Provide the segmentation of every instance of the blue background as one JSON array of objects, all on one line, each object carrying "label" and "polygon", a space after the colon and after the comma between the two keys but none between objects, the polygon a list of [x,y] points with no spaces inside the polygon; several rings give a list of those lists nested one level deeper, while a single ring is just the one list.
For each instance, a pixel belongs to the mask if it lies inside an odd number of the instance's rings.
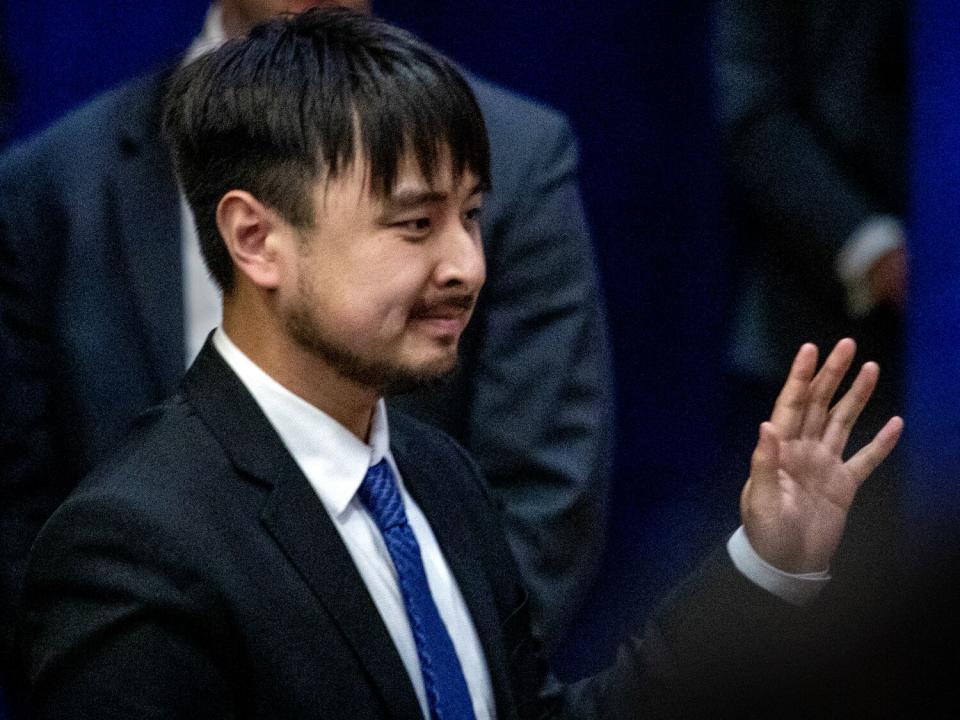
[{"label": "blue background", "polygon": [[[723,187],[713,122],[708,45],[710,3],[705,0],[573,2],[383,0],[374,4],[379,14],[414,31],[476,73],[560,108],[570,116],[582,143],[582,183],[607,298],[616,362],[619,431],[611,535],[604,567],[573,637],[557,659],[563,675],[576,676],[605,663],[628,625],[721,538],[721,529],[706,521],[698,501],[716,473],[746,474],[748,458],[718,458],[720,431],[728,403],[722,383],[734,257],[724,211]],[[960,267],[960,246],[953,230],[960,226],[960,153],[960,76],[957,49],[960,9],[953,0],[915,2],[916,147],[911,225],[912,278],[907,452],[919,478],[910,485],[910,502],[920,527],[951,518],[960,498],[954,482],[960,462],[960,386],[953,371],[960,332],[960,300],[952,290]],[[184,49],[200,28],[207,4],[201,0],[171,0],[161,3],[35,0],[29,3],[4,3],[1,48],[18,87],[4,131],[14,139],[31,134],[96,93],[168,59]],[[730,497],[728,514],[735,513],[737,497]]]},{"label": "blue background", "polygon": [[912,471],[907,489],[916,545],[931,553],[947,539],[950,549],[957,547],[960,531],[960,384],[957,380],[960,354],[960,237],[960,123],[957,118],[960,105],[960,6],[947,0],[926,0],[916,3],[913,22],[914,130],[910,229],[912,233],[911,300],[908,351],[909,394],[907,400],[907,418],[911,426],[906,448]]}]

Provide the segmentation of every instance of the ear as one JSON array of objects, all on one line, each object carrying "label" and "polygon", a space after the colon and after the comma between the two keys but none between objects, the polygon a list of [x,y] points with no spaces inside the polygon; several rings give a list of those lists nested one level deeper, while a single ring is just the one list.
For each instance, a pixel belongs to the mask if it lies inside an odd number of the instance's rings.
[{"label": "ear", "polygon": [[235,266],[237,273],[246,276],[254,285],[266,289],[275,289],[280,281],[280,260],[277,244],[284,225],[278,215],[247,191],[231,190],[223,196],[217,206],[216,215],[217,226]]}]

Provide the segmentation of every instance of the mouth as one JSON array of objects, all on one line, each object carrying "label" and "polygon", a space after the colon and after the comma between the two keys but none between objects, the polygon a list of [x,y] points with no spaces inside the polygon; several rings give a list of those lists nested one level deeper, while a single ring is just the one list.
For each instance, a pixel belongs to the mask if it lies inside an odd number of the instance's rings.
[{"label": "mouth", "polygon": [[445,337],[459,337],[466,326],[471,315],[475,300],[474,295],[462,295],[442,299],[437,301],[419,303],[411,310],[410,319],[419,326],[428,329],[433,334]]}]

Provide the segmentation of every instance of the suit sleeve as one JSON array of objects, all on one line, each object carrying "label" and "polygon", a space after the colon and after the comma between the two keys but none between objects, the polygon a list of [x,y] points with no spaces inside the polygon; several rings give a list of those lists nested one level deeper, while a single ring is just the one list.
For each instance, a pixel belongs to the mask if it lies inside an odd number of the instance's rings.
[{"label": "suit sleeve", "polygon": [[110,718],[199,718],[226,719],[236,717],[235,690],[243,684],[231,675],[233,659],[241,656],[237,640],[224,623],[229,614],[189,550],[182,547],[172,535],[176,530],[150,522],[150,515],[132,502],[107,501],[90,494],[64,504],[45,527],[35,546],[25,582],[19,633],[26,684],[32,692],[26,703],[37,719]]},{"label": "suit sleeve", "polygon": [[719,112],[728,163],[749,207],[766,225],[777,228],[776,236],[769,239],[778,254],[786,255],[797,266],[813,266],[833,275],[836,257],[856,227],[873,214],[886,211],[840,167],[830,149],[805,117],[801,99],[806,91],[808,61],[800,54],[796,38],[804,36],[805,4],[759,0],[720,0],[716,20],[716,65]]},{"label": "suit sleeve", "polygon": [[518,154],[526,165],[509,177],[517,186],[493,188],[504,207],[485,231],[489,278],[482,294],[480,344],[470,386],[470,416],[464,441],[478,459],[502,511],[506,535],[532,598],[535,627],[549,644],[557,644],[577,610],[597,568],[603,547],[613,429],[612,386],[607,330],[592,247],[577,182],[577,149],[569,126],[552,112],[544,123],[524,125],[524,137],[536,151]]},{"label": "suit sleeve", "polygon": [[474,478],[457,500],[458,507],[465,508],[464,519],[476,534],[476,559],[491,579],[491,595],[500,613],[500,625],[513,705],[519,718],[543,720],[553,718],[621,720],[708,717],[782,717],[789,709],[780,704],[788,698],[797,706],[808,696],[795,694],[812,688],[824,697],[824,688],[813,683],[829,680],[827,672],[815,676],[811,671],[828,665],[823,659],[837,648],[824,641],[822,609],[815,606],[799,609],[752,584],[737,571],[724,548],[718,548],[699,568],[669,594],[645,623],[640,617],[618,650],[615,660],[602,672],[574,684],[564,685],[551,673],[538,638],[532,634],[525,591],[500,530],[500,516],[494,510],[480,470],[467,453],[460,450],[460,468],[442,465],[451,456],[438,454],[433,461],[449,477]]},{"label": "suit sleeve", "polygon": [[755,586],[738,573],[722,550],[716,552],[663,602],[658,611],[619,647],[615,663],[597,675],[567,688],[563,698],[563,716],[595,718],[790,717],[799,708],[824,710],[817,703],[832,691],[830,674],[821,671],[830,646],[820,631],[824,625],[820,609],[795,609]]}]

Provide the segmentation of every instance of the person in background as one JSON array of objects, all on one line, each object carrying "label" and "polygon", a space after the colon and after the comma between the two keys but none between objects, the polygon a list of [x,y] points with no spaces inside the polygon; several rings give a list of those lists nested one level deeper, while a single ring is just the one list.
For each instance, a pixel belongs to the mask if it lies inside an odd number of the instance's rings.
[{"label": "person in background", "polygon": [[716,29],[716,70],[719,118],[723,132],[725,157],[742,214],[747,259],[751,262],[734,359],[737,366],[775,389],[780,372],[789,365],[796,338],[833,338],[855,333],[862,352],[890,366],[877,391],[877,401],[885,405],[899,398],[902,316],[906,295],[906,240],[903,219],[906,208],[905,156],[908,109],[906,79],[906,8],[902,2],[762,2],[758,0],[718,0]]},{"label": "person in background", "polygon": [[[0,627],[5,651],[9,647],[12,610],[28,549],[42,524],[87,471],[114,450],[135,416],[171,393],[220,317],[221,298],[202,261],[191,214],[179,190],[159,134],[161,96],[172,67],[114,89],[0,158],[0,453],[0,523],[3,539],[0,563]],[[612,381],[605,316],[590,237],[577,185],[577,148],[568,122],[558,113],[467,74],[490,134],[492,186],[481,221],[490,277],[462,341],[459,369],[443,383],[392,399],[391,403],[443,428],[473,452],[485,473],[527,588],[536,631],[551,648],[559,644],[598,567],[604,539],[612,438]],[[224,0],[211,6],[202,30],[181,61],[193,60],[280,11],[299,11],[319,3],[278,0]],[[351,0],[337,3],[369,13],[369,2]]]}]

